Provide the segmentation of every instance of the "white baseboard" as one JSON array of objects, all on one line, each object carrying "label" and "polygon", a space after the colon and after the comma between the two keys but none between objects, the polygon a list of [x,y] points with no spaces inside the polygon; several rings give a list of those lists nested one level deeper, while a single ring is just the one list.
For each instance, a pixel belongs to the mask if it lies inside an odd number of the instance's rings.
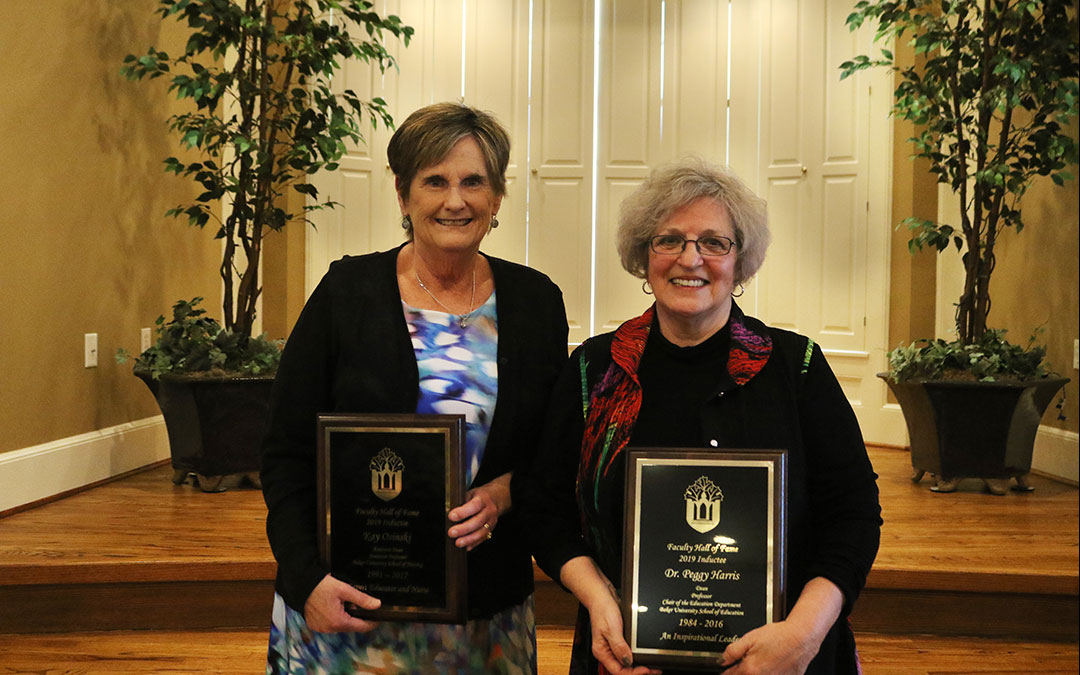
[{"label": "white baseboard", "polygon": [[[163,417],[156,416],[35,446],[0,454],[0,512],[102,480],[169,458],[169,447]],[[1032,463],[1033,470],[1076,483],[1080,481],[1080,434],[1047,426],[1040,426],[1036,439]]]},{"label": "white baseboard", "polygon": [[865,443],[902,447],[909,444],[905,419],[899,405],[891,403],[887,403],[875,409],[869,406],[854,407],[859,422]]},{"label": "white baseboard", "polygon": [[1080,468],[1078,468],[1078,457],[1080,457],[1080,434],[1047,426],[1040,426],[1036,437],[1032,460],[1032,469],[1043,474],[1061,478],[1074,484],[1080,482]]},{"label": "white baseboard", "polygon": [[90,484],[169,458],[169,445],[163,418],[159,415],[35,446],[0,454],[0,512]]}]

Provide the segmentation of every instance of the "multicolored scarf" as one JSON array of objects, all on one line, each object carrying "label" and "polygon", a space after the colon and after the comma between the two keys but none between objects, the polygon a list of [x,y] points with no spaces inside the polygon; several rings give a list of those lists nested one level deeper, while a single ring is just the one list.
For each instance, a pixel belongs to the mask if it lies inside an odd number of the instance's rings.
[{"label": "multicolored scarf", "polygon": [[[612,362],[598,383],[590,387],[587,381],[585,356],[583,351],[580,362],[582,383],[584,426],[577,484],[577,490],[584,520],[589,520],[586,514],[596,515],[598,507],[598,487],[628,443],[642,404],[642,390],[637,374],[655,313],[655,305],[638,317],[624,322],[615,332],[611,346]],[[733,303],[729,321],[731,337],[726,369],[737,387],[743,386],[763,368],[772,351],[772,341],[768,335],[754,332],[744,324],[742,311]]]}]

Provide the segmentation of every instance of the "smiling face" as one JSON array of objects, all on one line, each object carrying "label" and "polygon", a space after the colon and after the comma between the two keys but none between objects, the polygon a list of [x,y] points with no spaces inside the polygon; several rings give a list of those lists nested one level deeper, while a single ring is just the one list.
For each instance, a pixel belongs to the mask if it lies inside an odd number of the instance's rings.
[{"label": "smiling face", "polygon": [[410,217],[413,224],[414,243],[421,250],[459,253],[477,250],[501,204],[501,197],[496,196],[488,178],[483,154],[476,140],[470,135],[457,142],[448,154],[438,163],[419,170],[410,184],[407,198],[398,197],[402,213]]},{"label": "smiling face", "polygon": [[[647,279],[654,291],[661,328],[666,338],[678,344],[701,342],[725,325],[729,317],[735,280],[737,248],[722,256],[702,256],[694,245],[688,242],[681,254],[673,255],[658,254],[650,249]],[[695,240],[705,236],[723,236],[736,241],[735,231],[725,207],[707,196],[679,208],[658,228],[655,234],[672,234]]]}]

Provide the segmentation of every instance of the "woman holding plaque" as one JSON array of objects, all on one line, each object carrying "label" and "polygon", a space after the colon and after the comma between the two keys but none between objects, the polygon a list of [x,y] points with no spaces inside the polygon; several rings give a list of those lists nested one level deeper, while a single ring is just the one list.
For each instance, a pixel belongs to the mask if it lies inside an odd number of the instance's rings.
[{"label": "woman holding plaque", "polygon": [[761,266],[770,239],[765,204],[732,173],[697,159],[686,159],[655,171],[621,206],[617,244],[625,270],[644,280],[642,289],[655,297],[655,305],[610,333],[592,338],[575,350],[555,386],[545,436],[526,491],[526,518],[535,558],[542,569],[576,595],[581,603],[570,671],[574,674],[657,672],[634,664],[624,636],[618,596],[622,569],[624,479],[627,447],[788,450],[787,619],[752,630],[717,650],[716,669],[731,673],[855,673],[858,669],[854,641],[846,619],[876,555],[881,520],[876,481],[855,416],[820,349],[812,340],[745,316],[734,300]]},{"label": "woman holding plaque", "polygon": [[[510,144],[506,130],[490,115],[461,104],[443,103],[416,110],[394,133],[386,152],[394,175],[406,242],[393,250],[335,261],[310,297],[286,345],[275,385],[262,465],[268,536],[278,567],[267,673],[337,672],[536,672],[532,594],[532,566],[512,487],[517,472],[533,460],[553,382],[566,359],[567,322],[560,290],[543,273],[479,253],[482,239],[499,224],[496,216],[505,193]],[[375,610],[381,601],[333,577],[321,562],[317,543],[316,416],[325,413],[463,413],[466,418],[466,500],[449,512],[449,538],[468,553],[468,623],[461,625],[365,621],[346,612],[346,606]]]}]

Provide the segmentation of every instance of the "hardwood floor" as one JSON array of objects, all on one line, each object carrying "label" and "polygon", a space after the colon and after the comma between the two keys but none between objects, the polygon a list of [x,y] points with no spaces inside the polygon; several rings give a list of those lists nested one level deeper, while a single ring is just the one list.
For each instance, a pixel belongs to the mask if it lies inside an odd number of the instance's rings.
[{"label": "hardwood floor", "polygon": [[864,672],[868,675],[937,675],[979,673],[984,674],[1019,674],[1034,675],[1056,673],[1064,674],[1080,672],[1077,661],[1080,655],[1076,644],[995,640],[984,638],[963,638],[913,635],[905,636],[859,633],[856,639]]},{"label": "hardwood floor", "polygon": [[265,535],[265,507],[259,490],[239,489],[215,494],[203,493],[191,485],[172,485],[170,467],[162,466],[34,509],[0,519],[0,584],[80,583],[120,581],[193,581],[239,578],[273,579],[275,566]]},{"label": "hardwood floor", "polygon": [[[0,517],[0,673],[262,672],[274,565],[264,534],[265,509],[259,491],[244,489],[206,495],[190,485],[172,486],[169,467],[160,467],[37,508]],[[870,456],[878,473],[884,521],[881,549],[853,617],[866,673],[1077,673],[1077,607],[1080,536],[1077,488],[1034,476],[1035,492],[992,496],[976,481],[965,481],[955,494],[937,494],[910,482],[909,455],[904,451],[870,448]],[[545,625],[540,632],[541,673],[563,673],[569,651],[570,629]],[[572,604],[550,581],[538,588],[537,614],[566,618]]]},{"label": "hardwood floor", "polygon": [[123,673],[151,673],[158,675],[177,673],[196,673],[247,674],[260,673],[265,666],[267,634],[250,630],[196,631],[156,631],[119,631],[40,635],[0,635],[0,674],[32,674],[109,675]]},{"label": "hardwood floor", "polygon": [[[0,675],[56,673],[98,675],[129,673],[214,673],[232,675],[260,673],[265,665],[266,631],[244,630],[213,631],[128,631],[43,635],[0,635]],[[856,637],[866,675],[939,675],[969,673],[1046,675],[1058,673],[1077,673],[1078,648],[1076,644],[1018,642],[975,638],[953,638],[933,636],[903,636],[861,633]],[[573,630],[568,628],[543,626],[538,629],[538,670],[540,675],[566,675]]]}]

